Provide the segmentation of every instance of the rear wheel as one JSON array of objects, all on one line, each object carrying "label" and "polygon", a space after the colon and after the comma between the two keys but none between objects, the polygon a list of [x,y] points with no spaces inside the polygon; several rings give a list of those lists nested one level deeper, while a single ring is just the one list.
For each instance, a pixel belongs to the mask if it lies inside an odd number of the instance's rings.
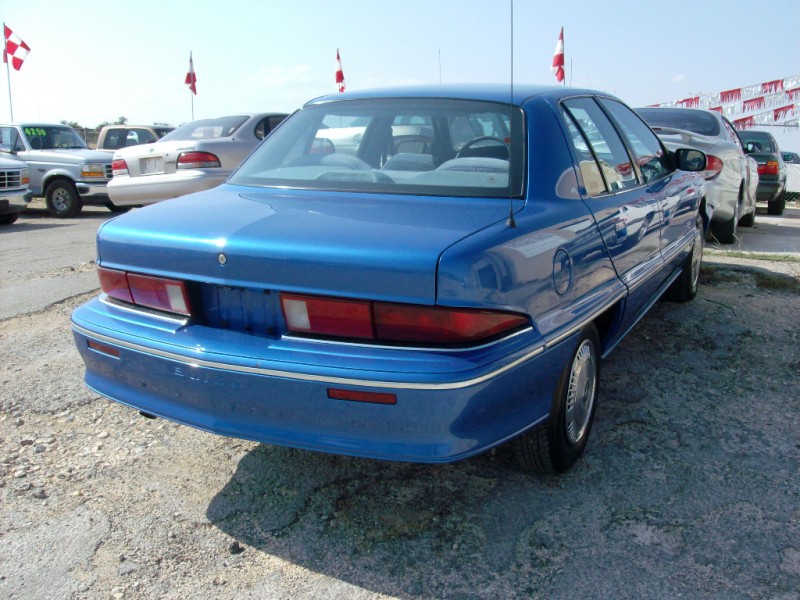
[{"label": "rear wheel", "polygon": [[594,418],[599,374],[600,346],[599,337],[595,326],[590,324],[582,330],[571,358],[559,380],[549,419],[543,423],[523,433],[513,441],[513,448],[518,463],[524,469],[540,473],[561,473],[566,471],[579,459],[585,448]]},{"label": "rear wheel", "polygon": [[738,214],[739,210],[737,204],[734,214],[731,219],[723,222],[712,221],[711,226],[711,230],[714,237],[721,243],[726,244],[730,244],[734,243],[736,239],[737,227],[739,217]]},{"label": "rear wheel", "polygon": [[[756,211],[755,202],[752,202],[752,212],[749,213],[741,217],[739,221],[739,226],[746,227],[753,227],[755,222]],[[744,207],[744,188],[740,188],[740,204]]]},{"label": "rear wheel", "polygon": [[786,193],[784,189],[776,200],[768,202],[768,215],[782,215],[784,211],[786,202]]},{"label": "rear wheel", "polygon": [[665,299],[677,302],[686,302],[692,300],[696,295],[698,290],[699,276],[704,247],[703,224],[702,217],[697,216],[696,227],[694,241],[691,253],[686,259],[682,267],[682,270],[680,275],[667,290],[665,294]]},{"label": "rear wheel", "polygon": [[123,213],[128,212],[131,208],[131,206],[118,206],[114,204],[110,200],[104,204],[106,208],[113,213]]},{"label": "rear wheel", "polygon": [[5,225],[10,225],[14,223],[18,218],[18,213],[12,213],[10,214],[6,214],[0,215],[0,226]]},{"label": "rear wheel", "polygon": [[47,210],[54,216],[60,218],[71,218],[76,216],[82,211],[82,202],[78,193],[73,183],[66,179],[57,179],[48,185],[45,193]]}]

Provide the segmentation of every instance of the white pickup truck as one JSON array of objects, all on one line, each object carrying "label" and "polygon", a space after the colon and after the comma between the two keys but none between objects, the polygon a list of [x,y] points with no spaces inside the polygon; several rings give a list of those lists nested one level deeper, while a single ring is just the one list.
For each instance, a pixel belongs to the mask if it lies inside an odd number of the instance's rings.
[{"label": "white pickup truck", "polygon": [[107,194],[107,181],[112,178],[111,156],[107,153],[89,149],[82,138],[70,126],[58,124],[23,123],[19,124],[0,124],[0,151],[28,164],[30,176],[30,189],[34,196],[45,196],[48,211],[56,217],[65,218],[75,217],[80,213],[84,204],[101,204],[115,212],[123,210],[113,206]]}]

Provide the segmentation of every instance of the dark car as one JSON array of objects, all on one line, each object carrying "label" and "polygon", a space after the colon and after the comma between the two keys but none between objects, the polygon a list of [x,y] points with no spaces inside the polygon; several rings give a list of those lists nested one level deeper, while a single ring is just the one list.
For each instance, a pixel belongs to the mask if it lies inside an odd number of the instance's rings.
[{"label": "dark car", "polygon": [[[86,366],[86,383],[92,390],[143,412],[224,435],[313,450],[398,461],[445,462],[466,458],[512,440],[518,460],[525,468],[552,473],[567,470],[583,452],[593,422],[600,362],[665,291],[673,300],[688,301],[696,295],[707,215],[704,194],[705,154],[692,148],[668,151],[642,120],[619,100],[599,92],[559,87],[516,87],[512,96],[506,86],[439,86],[330,95],[310,102],[279,126],[220,187],[142,208],[105,223],[98,232],[98,271],[103,294],[73,312],[73,336]],[[358,138],[330,134],[355,123],[364,130]]]},{"label": "dark car", "polygon": [[745,147],[746,152],[757,161],[758,165],[759,180],[756,198],[757,202],[766,202],[769,215],[781,215],[785,208],[787,170],[780,149],[774,137],[768,132],[748,130],[740,130],[739,134]]}]

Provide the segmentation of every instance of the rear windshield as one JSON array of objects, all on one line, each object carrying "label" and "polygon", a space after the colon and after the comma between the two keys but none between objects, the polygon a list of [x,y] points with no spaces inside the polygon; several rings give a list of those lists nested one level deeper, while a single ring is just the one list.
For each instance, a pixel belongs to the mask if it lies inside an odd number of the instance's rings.
[{"label": "rear windshield", "polygon": [[663,127],[686,130],[706,136],[718,136],[722,133],[719,122],[713,114],[698,110],[675,108],[641,108],[636,110],[651,127]]},{"label": "rear windshield", "polygon": [[752,131],[737,131],[742,141],[743,145],[752,151],[774,152],[778,151],[773,147],[770,135],[764,132]]},{"label": "rear windshield", "polygon": [[522,190],[523,122],[521,110],[506,104],[445,99],[372,99],[334,101],[307,107],[296,113],[273,132],[228,181],[231,185],[445,196],[507,197],[520,195]]},{"label": "rear windshield", "polygon": [[218,118],[194,121],[181,126],[166,135],[161,139],[165,141],[170,140],[190,140],[218,138],[231,136],[235,131],[241,127],[248,118],[247,116],[231,116]]}]

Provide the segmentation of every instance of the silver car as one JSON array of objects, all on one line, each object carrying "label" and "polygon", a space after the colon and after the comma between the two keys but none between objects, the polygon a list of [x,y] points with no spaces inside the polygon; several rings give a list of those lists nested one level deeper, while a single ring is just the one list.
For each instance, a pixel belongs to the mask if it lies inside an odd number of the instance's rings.
[{"label": "silver car", "polygon": [[108,193],[115,207],[144,205],[212,188],[222,183],[241,162],[288,114],[282,113],[259,113],[193,121],[178,128],[154,143],[118,149],[114,154],[112,164],[113,176],[108,185]]},{"label": "silver car", "polygon": [[756,210],[755,198],[758,179],[757,163],[745,154],[741,140],[730,122],[717,112],[699,109],[650,107],[636,110],[662,140],[668,149],[690,146],[703,151],[707,156],[707,167],[703,174],[706,180],[707,203],[713,207],[713,213],[710,232],[721,243],[734,243],[738,225],[749,227],[754,226]]}]

